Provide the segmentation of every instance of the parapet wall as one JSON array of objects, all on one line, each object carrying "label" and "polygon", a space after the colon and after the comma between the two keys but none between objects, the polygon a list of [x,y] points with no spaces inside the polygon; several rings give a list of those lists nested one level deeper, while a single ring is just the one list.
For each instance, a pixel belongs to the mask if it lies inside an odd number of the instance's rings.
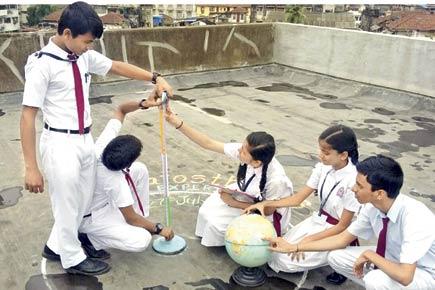
[{"label": "parapet wall", "polygon": [[[321,27],[283,23],[263,24],[141,29],[107,31],[101,40],[96,41],[95,49],[112,59],[126,61],[152,71],[156,70],[164,74],[170,74],[241,67],[275,62],[281,64],[332,76],[426,95],[435,97],[435,41],[430,40]],[[44,46],[52,34],[44,33],[17,33],[13,34],[0,34],[0,92],[22,91],[24,82],[24,67],[28,55]],[[114,76],[93,79],[97,82],[117,80]]]},{"label": "parapet wall", "polygon": [[339,29],[282,23],[276,23],[274,31],[274,62],[336,77],[422,94],[435,97],[435,41],[398,36]]},{"label": "parapet wall", "polygon": [[[126,61],[151,71],[155,70],[165,74],[221,69],[263,64],[272,62],[273,44],[273,24],[256,24],[252,25],[236,25],[166,28],[119,30],[105,32],[102,39],[96,41],[94,49],[115,60]],[[47,43],[52,33],[17,33],[13,34],[0,34],[0,93],[23,90],[24,78],[24,67],[28,55],[38,50]],[[113,75],[98,79],[96,81],[110,81],[116,79]]]}]

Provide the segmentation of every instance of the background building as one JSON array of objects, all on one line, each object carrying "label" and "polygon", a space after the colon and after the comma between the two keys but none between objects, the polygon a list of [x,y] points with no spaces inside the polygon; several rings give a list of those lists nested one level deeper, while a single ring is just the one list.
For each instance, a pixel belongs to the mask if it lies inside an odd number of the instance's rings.
[{"label": "background building", "polygon": [[19,14],[18,5],[15,5],[12,4],[8,5],[0,5],[0,32],[6,32],[19,31],[20,29],[20,21]]},{"label": "background building", "polygon": [[280,21],[285,21],[285,11],[286,5],[278,4],[280,5],[270,4],[260,4],[258,5],[251,5],[251,17],[250,22],[263,22],[273,20],[274,21],[278,20],[279,17],[283,19]]},{"label": "background building", "polygon": [[196,13],[197,17],[206,17],[211,21],[217,24],[232,23],[250,23],[251,11],[251,5],[243,5],[230,4],[226,5],[196,5]]},{"label": "background building", "polygon": [[153,14],[156,15],[163,15],[163,14],[168,16],[175,20],[180,20],[186,18],[194,17],[195,15],[195,5],[189,4],[157,4],[159,5],[154,5],[153,10]]}]

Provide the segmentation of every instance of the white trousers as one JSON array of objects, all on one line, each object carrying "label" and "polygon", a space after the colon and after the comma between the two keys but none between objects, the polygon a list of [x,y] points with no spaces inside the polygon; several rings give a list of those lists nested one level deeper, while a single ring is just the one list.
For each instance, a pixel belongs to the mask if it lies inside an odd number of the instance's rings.
[{"label": "white trousers", "polygon": [[96,159],[94,148],[94,142],[91,134],[84,135],[60,133],[55,132],[44,129],[40,138],[40,151],[43,171],[48,182],[48,188],[50,196],[54,221],[50,236],[47,242],[48,247],[56,253],[60,255],[62,266],[68,268],[76,265],[87,258],[78,239],[78,229],[87,208],[91,200],[94,187]]},{"label": "white trousers", "polygon": [[195,233],[197,236],[202,237],[201,244],[205,246],[221,246],[225,245],[225,232],[230,222],[235,218],[241,215],[243,211],[241,209],[230,207],[222,201],[218,193],[212,193],[204,202],[200,208],[198,214]]},{"label": "white trousers", "polygon": [[362,246],[360,247],[347,247],[346,249],[331,251],[328,257],[329,265],[337,272],[343,275],[369,290],[412,289],[424,289],[426,290],[435,289],[435,280],[430,273],[420,268],[416,268],[413,281],[406,287],[391,278],[380,269],[367,270],[362,280],[356,277],[353,272],[353,267],[356,260],[365,250],[371,250],[375,251],[377,247],[371,246]]},{"label": "white trousers", "polygon": [[[267,264],[276,272],[281,272],[279,271],[294,273],[309,270],[327,265],[327,257],[329,252],[305,252],[305,259],[299,261],[291,259],[291,255],[283,253],[272,252],[271,261]],[[309,235],[323,231],[334,226],[325,222],[320,224],[315,222],[311,216],[295,226],[283,236],[285,240],[293,244],[300,242],[304,238]]]},{"label": "white trousers", "polygon": [[[110,248],[114,248],[131,252],[140,252],[145,250],[151,242],[152,236],[146,229],[128,224],[119,209],[111,203],[102,208],[92,212],[91,216],[84,219],[80,228],[80,232],[86,233],[94,246],[97,250]],[[143,163],[138,162],[134,162],[130,168],[130,174],[136,188],[144,210],[145,217],[149,216],[149,176],[147,168]],[[134,201],[133,209],[142,216],[136,197],[132,189],[131,191]],[[123,178],[122,182],[126,182]]]}]

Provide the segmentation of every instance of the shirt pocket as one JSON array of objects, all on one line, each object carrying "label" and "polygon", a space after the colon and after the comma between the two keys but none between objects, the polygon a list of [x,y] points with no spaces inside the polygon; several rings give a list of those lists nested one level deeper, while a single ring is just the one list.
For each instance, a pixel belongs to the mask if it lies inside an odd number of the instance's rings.
[{"label": "shirt pocket", "polygon": [[91,73],[87,72],[83,74],[82,81],[84,93],[85,98],[88,97],[89,97],[90,90],[91,76],[92,78]]}]

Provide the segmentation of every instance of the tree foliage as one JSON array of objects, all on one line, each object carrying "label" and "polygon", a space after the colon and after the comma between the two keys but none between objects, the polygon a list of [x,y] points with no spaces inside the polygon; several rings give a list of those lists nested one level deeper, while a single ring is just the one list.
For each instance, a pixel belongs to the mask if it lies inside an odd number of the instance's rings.
[{"label": "tree foliage", "polygon": [[286,7],[286,9],[287,21],[291,23],[302,23],[304,18],[305,18],[304,12],[304,8],[302,6],[296,5],[290,5]]},{"label": "tree foliage", "polygon": [[55,10],[55,6],[51,5],[33,5],[28,7],[27,12],[27,17],[29,26],[31,26],[38,25],[42,20],[45,16],[51,13]]}]

